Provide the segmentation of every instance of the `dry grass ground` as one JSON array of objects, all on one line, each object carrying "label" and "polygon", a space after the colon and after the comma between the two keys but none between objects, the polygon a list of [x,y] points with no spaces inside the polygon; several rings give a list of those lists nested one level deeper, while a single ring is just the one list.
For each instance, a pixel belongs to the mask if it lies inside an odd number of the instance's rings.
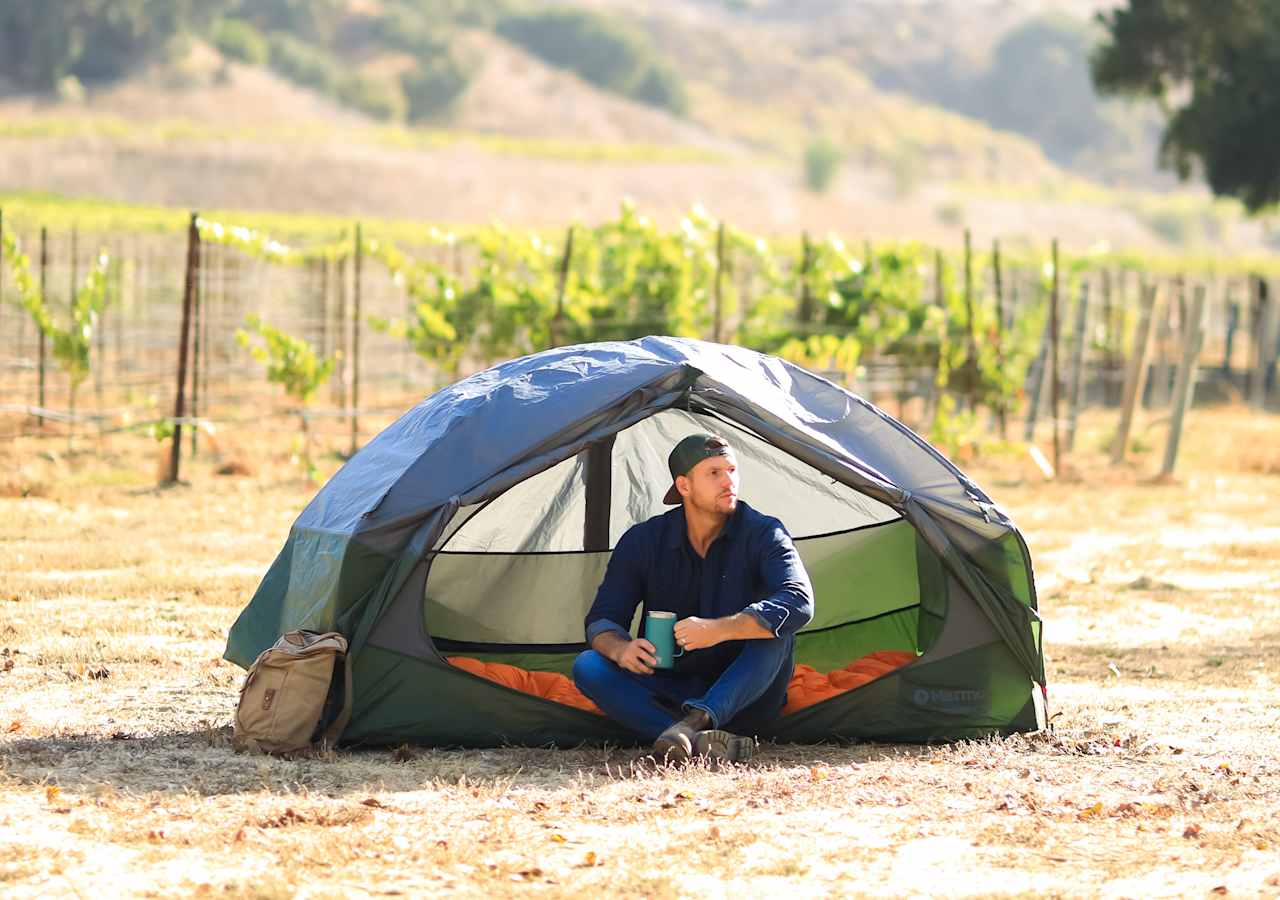
[{"label": "dry grass ground", "polygon": [[189,466],[190,487],[152,491],[154,448],[119,437],[100,451],[67,457],[63,440],[22,438],[0,447],[0,893],[8,896],[357,896],[386,894],[704,896],[986,895],[1280,896],[1280,421],[1237,411],[1195,412],[1177,483],[1147,484],[1150,457],[1119,471],[1105,466],[1097,449],[1112,417],[1087,421],[1075,467],[1089,477],[1046,485],[1016,458],[976,460],[969,468],[1024,529],[1037,567],[1055,728],[1051,733],[940,746],[765,746],[755,763],[726,770],[635,771],[620,750],[363,751],[292,762],[233,753],[227,730],[241,672],[219,659],[226,631],[312,491],[279,449],[255,447],[242,475],[219,476],[211,459]]}]

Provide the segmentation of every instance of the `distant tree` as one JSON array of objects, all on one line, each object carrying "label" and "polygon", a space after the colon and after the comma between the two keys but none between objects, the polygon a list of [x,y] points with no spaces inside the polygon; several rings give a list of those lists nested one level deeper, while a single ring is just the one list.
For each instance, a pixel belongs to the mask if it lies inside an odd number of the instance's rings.
[{"label": "distant tree", "polygon": [[347,3],[343,0],[236,0],[232,8],[234,15],[252,22],[261,31],[285,31],[304,39],[323,42],[329,42],[346,11]]},{"label": "distant tree", "polygon": [[1094,83],[1104,92],[1152,98],[1160,102],[1167,116],[1159,160],[1185,180],[1199,169],[1215,194],[1238,197],[1254,213],[1280,200],[1280,154],[1275,153],[1280,134],[1280,0],[1217,0],[1211,4],[1180,0],[1130,0],[1126,6],[1098,15],[1108,34],[1092,59]]},{"label": "distant tree", "polygon": [[324,50],[284,32],[275,32],[268,36],[270,66],[285,77],[303,86],[327,93],[332,93],[339,79],[338,66],[333,57]]},{"label": "distant tree", "polygon": [[202,28],[223,9],[224,3],[183,0],[6,0],[0,4],[0,73],[24,89],[51,90],[65,75],[73,75],[85,83],[110,81],[167,53],[171,40],[185,29]]},{"label": "distant tree", "polygon": [[640,78],[632,90],[630,95],[635,99],[648,105],[666,109],[679,115],[684,115],[688,108],[688,99],[683,81],[676,71],[665,64],[655,63]]},{"label": "distant tree", "polygon": [[405,117],[408,105],[400,82],[366,75],[357,71],[339,78],[334,87],[335,96],[342,103],[383,121],[402,121]]},{"label": "distant tree", "polygon": [[809,189],[817,193],[824,193],[833,182],[843,159],[843,154],[838,146],[827,137],[823,136],[812,140],[806,148],[804,156],[804,170],[806,183]]},{"label": "distant tree", "polygon": [[454,53],[445,52],[405,73],[400,79],[408,107],[408,118],[415,121],[432,118],[450,110],[470,83],[473,74],[471,68]]},{"label": "distant tree", "polygon": [[579,8],[552,8],[507,16],[497,24],[498,33],[553,65],[574,71],[587,81],[601,88],[680,113],[686,104],[683,86],[677,73],[668,67],[645,36],[614,17]]},{"label": "distant tree", "polygon": [[227,18],[216,23],[212,33],[212,39],[215,47],[226,57],[253,65],[263,65],[269,60],[269,51],[267,41],[253,25],[243,19]]},{"label": "distant tree", "polygon": [[1090,78],[1088,58],[1092,39],[1088,25],[1062,16],[1035,18],[1011,30],[995,48],[988,71],[978,84],[972,99],[982,118],[997,128],[1024,134],[1039,143],[1051,158],[1069,165],[1081,151],[1098,142],[1108,127]]}]

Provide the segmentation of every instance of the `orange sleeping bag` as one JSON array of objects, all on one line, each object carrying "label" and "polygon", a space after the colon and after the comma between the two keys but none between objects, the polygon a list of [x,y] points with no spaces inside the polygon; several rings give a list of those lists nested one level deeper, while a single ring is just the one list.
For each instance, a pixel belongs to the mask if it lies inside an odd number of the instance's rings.
[{"label": "orange sleeping bag", "polygon": [[[865,684],[916,659],[915,653],[898,651],[880,651],[863,657],[843,668],[824,674],[806,665],[797,665],[789,685],[787,699],[782,715],[787,715]],[[448,657],[446,662],[469,673],[521,692],[603,716],[600,709],[576,688],[571,678],[556,672],[530,671],[508,664],[483,661],[466,657]]]},{"label": "orange sleeping bag", "polygon": [[600,709],[576,688],[571,678],[557,672],[529,671],[512,665],[495,662],[488,662],[466,657],[447,657],[447,662],[458,668],[511,689],[597,714],[603,715]]},{"label": "orange sleeping bag", "polygon": [[863,685],[916,659],[916,653],[899,651],[880,651],[865,656],[840,669],[824,674],[806,665],[797,665],[789,685],[786,705],[781,713],[785,716]]}]

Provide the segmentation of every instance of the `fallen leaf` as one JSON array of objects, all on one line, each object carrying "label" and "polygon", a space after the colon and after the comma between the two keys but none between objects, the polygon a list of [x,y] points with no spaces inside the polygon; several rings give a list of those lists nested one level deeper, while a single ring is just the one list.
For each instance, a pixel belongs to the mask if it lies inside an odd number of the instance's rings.
[{"label": "fallen leaf", "polygon": [[365,806],[374,808],[385,809],[385,805],[376,798],[371,797],[361,801],[361,804]]},{"label": "fallen leaf", "polygon": [[1217,885],[1211,889],[1211,893],[1218,894],[1227,894],[1228,892],[1226,885]]},{"label": "fallen leaf", "polygon": [[1192,838],[1200,835],[1202,829],[1200,825],[1194,823],[1189,825],[1184,829],[1183,836],[1185,838]]},{"label": "fallen leaf", "polygon": [[558,833],[553,833],[555,834],[550,835],[550,840],[557,843],[565,843],[566,839],[563,835]]},{"label": "fallen leaf", "polygon": [[46,801],[51,804],[55,802],[61,796],[61,790],[59,786],[54,785],[50,785],[45,788],[46,797]]},{"label": "fallen leaf", "polygon": [[22,723],[17,720],[13,720],[8,727],[7,730],[10,733],[16,732],[22,730]]},{"label": "fallen leaf", "polygon": [[1104,804],[1100,801],[1080,812],[1078,817],[1082,819],[1094,817],[1099,815],[1103,812]]}]

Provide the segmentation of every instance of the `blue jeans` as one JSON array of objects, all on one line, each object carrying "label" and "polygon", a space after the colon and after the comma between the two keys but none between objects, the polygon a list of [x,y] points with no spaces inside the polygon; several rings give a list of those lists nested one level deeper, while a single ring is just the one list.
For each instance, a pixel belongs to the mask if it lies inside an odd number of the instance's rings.
[{"label": "blue jeans", "polygon": [[714,728],[724,728],[740,733],[755,734],[767,727],[781,713],[792,672],[794,638],[744,640],[741,652],[719,677],[656,670],[652,675],[639,675],[625,670],[592,649],[585,651],[576,658],[572,674],[576,687],[613,719],[650,742],[692,708],[706,711]]}]

